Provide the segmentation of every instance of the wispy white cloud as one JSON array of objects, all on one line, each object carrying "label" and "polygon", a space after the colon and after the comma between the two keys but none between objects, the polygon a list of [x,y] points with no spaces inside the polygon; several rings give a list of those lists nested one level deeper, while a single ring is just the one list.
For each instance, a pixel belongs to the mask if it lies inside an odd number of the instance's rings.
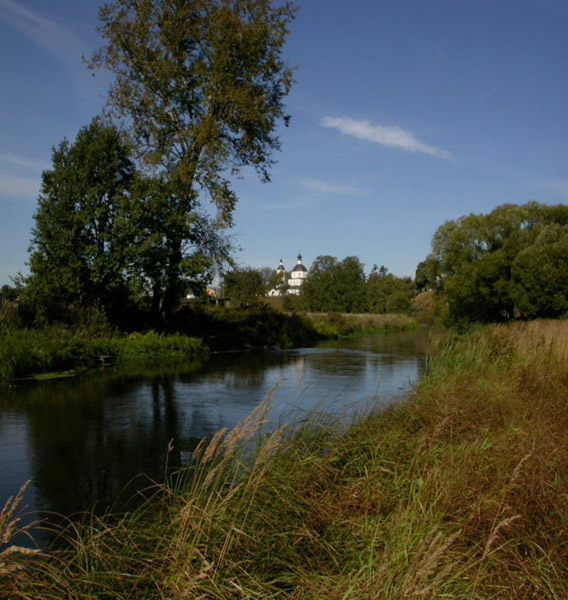
[{"label": "wispy white cloud", "polygon": [[568,198],[568,178],[544,178],[539,181],[540,185],[545,189],[558,195]]},{"label": "wispy white cloud", "polygon": [[0,169],[2,164],[20,168],[28,171],[39,172],[48,169],[50,166],[47,161],[41,160],[31,159],[10,153],[0,152]]},{"label": "wispy white cloud", "polygon": [[35,177],[17,176],[0,173],[0,199],[11,198],[34,200],[37,198],[41,184],[41,179],[39,176]]},{"label": "wispy white cloud", "polygon": [[41,172],[49,168],[49,163],[43,160],[31,159],[8,152],[0,152],[0,198],[36,199],[41,183]]},{"label": "wispy white cloud", "polygon": [[317,205],[318,201],[311,197],[300,196],[293,199],[288,199],[284,200],[280,199],[272,199],[268,202],[260,199],[253,201],[242,200],[240,203],[241,210],[252,212],[294,211],[311,209],[310,208]]},{"label": "wispy white cloud", "polygon": [[0,0],[0,19],[14,29],[18,31],[42,49],[66,70],[73,83],[75,90],[82,96],[88,93],[92,86],[91,77],[82,61],[82,56],[90,53],[89,43],[74,33],[72,29],[25,6],[17,0]]},{"label": "wispy white cloud", "polygon": [[81,61],[81,57],[86,45],[82,39],[77,36],[68,28],[24,6],[15,0],[0,0],[0,18],[33,41],[54,58],[65,65],[75,64]]},{"label": "wispy white cloud", "polygon": [[366,190],[353,186],[342,185],[334,184],[319,180],[313,179],[304,179],[299,182],[305,189],[307,189],[311,191],[320,192],[328,194],[347,195],[354,196],[352,195],[360,196],[369,194]]},{"label": "wispy white cloud", "polygon": [[438,147],[428,145],[415,137],[413,133],[402,129],[397,126],[386,126],[374,125],[368,121],[362,120],[357,120],[346,117],[325,117],[321,120],[321,127],[336,129],[343,134],[387,147],[399,149],[414,153],[419,152],[434,157],[453,161],[453,157],[451,153]]}]

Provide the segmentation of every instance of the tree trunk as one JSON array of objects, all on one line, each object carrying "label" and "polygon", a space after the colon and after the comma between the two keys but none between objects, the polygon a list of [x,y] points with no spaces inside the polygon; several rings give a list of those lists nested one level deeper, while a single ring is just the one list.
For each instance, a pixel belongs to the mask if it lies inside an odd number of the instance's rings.
[{"label": "tree trunk", "polygon": [[162,331],[163,325],[161,312],[162,302],[162,298],[161,287],[159,283],[154,283],[152,290],[152,301],[150,311],[150,322],[152,327],[158,331]]},{"label": "tree trunk", "polygon": [[166,330],[171,324],[171,317],[178,306],[181,298],[180,274],[179,269],[183,257],[182,250],[182,240],[177,238],[171,241],[172,247],[171,249],[163,301],[162,308],[162,317]]}]

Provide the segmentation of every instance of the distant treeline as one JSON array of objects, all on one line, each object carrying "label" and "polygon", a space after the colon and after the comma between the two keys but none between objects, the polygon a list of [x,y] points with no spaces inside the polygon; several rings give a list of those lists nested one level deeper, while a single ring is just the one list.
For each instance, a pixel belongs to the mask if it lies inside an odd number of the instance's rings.
[{"label": "distant treeline", "polygon": [[[288,295],[288,274],[281,275],[269,268],[236,268],[225,274],[221,292],[233,308],[250,309],[264,303],[270,290],[279,291],[278,307],[290,312],[398,314],[411,314],[417,292],[434,291],[434,318],[445,325],[463,325],[474,322],[499,322],[513,319],[562,318],[568,314],[568,205],[547,206],[534,201],[523,205],[501,205],[488,214],[472,214],[442,224],[433,236],[431,253],[418,265],[415,278],[394,276],[385,266],[374,266],[369,274],[365,274],[363,263],[354,255],[341,260],[329,255],[318,256],[312,264],[298,295]],[[78,311],[94,309],[104,313],[111,324],[124,331],[145,331],[152,328],[167,332],[180,332],[181,294],[177,300],[177,306],[167,313],[167,319],[155,320],[154,296],[140,288],[121,288],[120,294],[107,303],[105,294],[88,293],[90,284],[96,277],[82,266],[77,280],[70,283],[69,272],[75,267],[69,262],[64,270],[37,271],[32,260],[32,273],[27,279],[19,278],[16,287],[3,286],[0,299],[20,301],[25,322],[37,324],[70,322],[70,316]],[[71,295],[55,292],[66,285],[82,291]],[[194,282],[196,291],[205,290],[204,282]],[[203,332],[204,336],[215,337],[217,333]],[[230,329],[218,335],[230,335]]]},{"label": "distant treeline", "polygon": [[412,277],[396,277],[383,266],[379,268],[375,265],[369,275],[365,274],[363,264],[358,257],[351,256],[339,261],[336,257],[325,255],[317,257],[310,267],[308,276],[301,287],[299,296],[288,295],[288,274],[279,275],[269,268],[254,269],[250,267],[233,270],[224,277],[223,293],[239,306],[249,306],[259,302],[272,289],[278,290],[283,298],[283,307],[288,310],[316,312],[393,314],[410,313],[412,300],[416,293],[416,288]]}]

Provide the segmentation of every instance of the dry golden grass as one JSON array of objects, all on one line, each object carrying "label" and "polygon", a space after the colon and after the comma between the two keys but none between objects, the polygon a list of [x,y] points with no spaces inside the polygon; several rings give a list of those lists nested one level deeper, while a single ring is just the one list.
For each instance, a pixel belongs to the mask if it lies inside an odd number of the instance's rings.
[{"label": "dry golden grass", "polygon": [[19,526],[20,518],[17,512],[25,492],[30,482],[28,480],[20,489],[14,498],[10,496],[0,514],[0,582],[11,579],[18,576],[23,567],[21,558],[37,554],[37,550],[7,544],[19,533],[24,533],[30,526],[23,528]]}]

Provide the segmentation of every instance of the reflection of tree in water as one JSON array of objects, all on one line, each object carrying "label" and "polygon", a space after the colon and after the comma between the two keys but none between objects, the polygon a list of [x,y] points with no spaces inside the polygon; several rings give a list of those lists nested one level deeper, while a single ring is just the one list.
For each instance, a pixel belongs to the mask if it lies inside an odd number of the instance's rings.
[{"label": "reflection of tree in water", "polygon": [[[38,508],[68,515],[97,503],[100,511],[119,496],[126,501],[135,488],[122,492],[126,483],[141,472],[158,481],[163,480],[166,461],[173,470],[185,464],[201,437],[213,435],[221,426],[230,426],[250,411],[282,374],[288,378],[278,392],[277,401],[292,407],[299,403],[309,409],[323,395],[342,398],[348,386],[364,386],[364,394],[372,396],[380,381],[408,376],[397,374],[402,363],[422,364],[422,359],[417,359],[416,335],[395,335],[398,339],[389,347],[391,336],[374,336],[365,340],[336,342],[324,350],[312,349],[284,352],[255,352],[212,356],[208,363],[156,369],[142,374],[120,370],[69,380],[42,382],[3,392],[0,399],[0,410],[15,414],[24,423],[21,436],[28,435],[34,485],[37,491]],[[149,480],[139,478],[136,483],[145,487]],[[173,451],[167,457],[169,440],[173,440]]]},{"label": "reflection of tree in water", "polygon": [[[1,410],[20,413],[26,417],[29,449],[32,460],[32,475],[37,493],[38,509],[68,515],[96,504],[101,512],[119,496],[125,501],[133,493],[136,485],[147,486],[148,478],[140,479],[125,491],[125,486],[135,475],[143,473],[156,482],[163,479],[166,462],[173,470],[182,465],[182,457],[191,453],[202,437],[213,435],[221,424],[212,421],[206,409],[199,405],[185,406],[182,416],[175,393],[177,382],[181,380],[192,381],[194,372],[203,373],[203,364],[184,364],[173,368],[152,370],[148,376],[122,369],[74,379],[30,383],[1,396],[0,405]],[[282,359],[276,355],[250,353],[235,360],[232,354],[217,365],[211,376],[233,377],[241,386],[252,381],[263,382],[263,368]],[[171,453],[167,456],[169,441],[173,441]]]},{"label": "reflection of tree in water", "polygon": [[305,360],[311,369],[331,374],[346,375],[356,375],[361,372],[366,368],[367,360],[367,354],[363,352],[339,349],[335,351],[321,352],[305,355]]},{"label": "reflection of tree in water", "polygon": [[283,366],[291,359],[281,352],[265,351],[261,352],[230,353],[214,355],[207,365],[206,374],[196,373],[188,376],[182,375],[179,380],[189,383],[197,376],[207,381],[214,382],[236,388],[258,387],[265,382],[267,370],[276,366]]},{"label": "reflection of tree in water", "polygon": [[[425,328],[420,328],[416,331],[391,333],[384,335],[373,335],[352,339],[330,341],[321,345],[331,351],[329,356],[321,355],[322,359],[317,361],[313,366],[329,373],[341,373],[343,360],[346,367],[350,366],[354,369],[358,366],[364,369],[373,368],[385,368],[385,375],[389,375],[406,364],[410,367],[418,367],[418,375],[422,375],[424,362],[422,358],[432,348],[445,333]],[[338,353],[342,354],[338,358]]]},{"label": "reflection of tree in water", "polygon": [[[141,378],[107,378],[83,380],[80,387],[52,386],[37,397],[34,409],[28,413],[29,443],[34,456],[33,477],[38,495],[39,508],[66,515],[97,503],[99,511],[120,497],[126,502],[137,486],[147,486],[148,479],[140,479],[126,490],[125,486],[135,475],[143,473],[156,482],[163,479],[166,457],[170,466],[175,467],[181,465],[181,447],[179,443],[180,417],[174,392],[175,378],[156,375],[149,382]],[[172,452],[167,456],[170,439],[174,441]]]}]

